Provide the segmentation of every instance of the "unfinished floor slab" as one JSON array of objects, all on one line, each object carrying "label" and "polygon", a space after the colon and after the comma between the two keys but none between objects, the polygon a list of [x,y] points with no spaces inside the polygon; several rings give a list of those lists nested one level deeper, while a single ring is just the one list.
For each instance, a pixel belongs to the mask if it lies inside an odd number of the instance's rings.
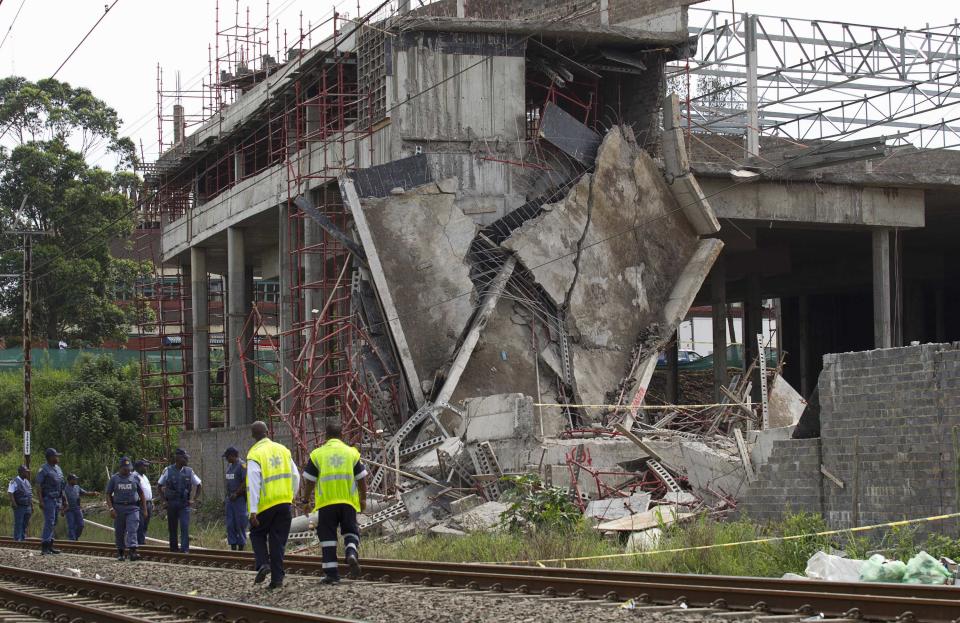
[{"label": "unfinished floor slab", "polygon": [[[676,320],[670,312],[681,278],[688,280],[690,263],[697,258],[693,294],[709,270],[716,253],[697,253],[703,245],[651,157],[637,145],[629,129],[615,127],[606,134],[598,151],[594,173],[584,175],[561,201],[544,206],[543,213],[514,231],[501,245],[512,251],[565,316],[566,328],[572,339],[573,374],[579,402],[601,406],[622,399],[622,382],[636,368],[637,344],[645,345],[643,357],[654,356],[654,348],[672,333]],[[719,241],[707,246],[719,252]],[[684,283],[683,292],[691,289]]]},{"label": "unfinished floor slab", "polygon": [[457,343],[469,323],[475,302],[474,289],[466,256],[476,231],[476,225],[457,205],[455,194],[442,192],[437,184],[432,183],[410,190],[402,190],[385,197],[362,199],[362,206],[376,250],[382,261],[383,270],[419,379],[426,385],[453,354]]}]

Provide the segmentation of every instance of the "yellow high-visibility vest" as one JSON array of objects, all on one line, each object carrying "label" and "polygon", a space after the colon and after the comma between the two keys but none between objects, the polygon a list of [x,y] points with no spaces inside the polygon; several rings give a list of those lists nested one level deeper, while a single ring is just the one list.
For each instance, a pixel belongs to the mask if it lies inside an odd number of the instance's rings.
[{"label": "yellow high-visibility vest", "polygon": [[319,473],[315,489],[315,510],[334,504],[350,504],[360,513],[360,507],[358,485],[354,475],[354,467],[360,458],[360,452],[338,439],[331,439],[311,453],[310,459]]},{"label": "yellow high-visibility vest", "polygon": [[[248,496],[248,511],[260,513],[276,505],[286,503],[292,503],[294,498],[293,483],[293,463],[291,453],[286,447],[265,437],[253,445],[247,453],[247,462],[255,461],[259,466],[261,471],[260,498],[256,509],[249,508],[250,497]],[[250,489],[248,468],[247,485],[248,492]]]}]

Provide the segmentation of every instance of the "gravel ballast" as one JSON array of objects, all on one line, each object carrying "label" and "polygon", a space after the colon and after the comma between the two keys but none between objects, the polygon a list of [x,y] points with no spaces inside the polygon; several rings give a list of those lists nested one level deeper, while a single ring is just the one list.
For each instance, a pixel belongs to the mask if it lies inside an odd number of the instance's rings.
[{"label": "gravel ballast", "polygon": [[[317,578],[287,574],[283,588],[277,591],[266,591],[266,584],[252,585],[253,571],[224,570],[154,562],[120,562],[101,557],[69,554],[42,557],[35,551],[0,548],[0,564],[27,569],[74,576],[78,568],[82,577],[214,598],[343,617],[378,623],[431,622],[532,621],[561,621],[588,620],[592,623],[637,620],[636,613],[614,607],[532,597],[521,597],[380,584],[345,580],[338,586],[322,586]],[[643,620],[654,620],[648,612]]]}]

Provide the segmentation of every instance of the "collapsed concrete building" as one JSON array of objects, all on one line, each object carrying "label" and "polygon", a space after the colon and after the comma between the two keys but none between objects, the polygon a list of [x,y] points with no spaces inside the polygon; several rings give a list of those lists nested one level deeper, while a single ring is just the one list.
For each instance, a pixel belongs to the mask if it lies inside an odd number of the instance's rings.
[{"label": "collapsed concrete building", "polygon": [[[159,365],[145,366],[146,429],[179,432],[203,477],[218,489],[223,447],[248,447],[247,425],[256,417],[270,418],[274,436],[295,448],[300,459],[318,442],[325,420],[338,420],[375,470],[370,485],[379,498],[367,527],[405,517],[399,532],[442,522],[452,532],[495,521],[502,474],[536,472],[548,483],[566,488],[603,530],[636,532],[704,507],[730,509],[755,490],[773,451],[790,440],[815,384],[821,355],[852,344],[852,332],[810,341],[811,323],[831,323],[827,301],[814,310],[816,267],[802,284],[790,284],[791,254],[803,255],[812,236],[856,254],[863,236],[889,245],[891,230],[922,227],[926,196],[945,183],[855,174],[827,185],[819,174],[768,176],[731,188],[729,164],[689,157],[677,99],[666,94],[664,63],[686,57],[697,43],[687,35],[687,0],[582,3],[440,1],[394,15],[380,12],[334,24],[334,35],[311,48],[301,39],[285,60],[220,73],[236,98],[193,127],[174,115],[174,140],[147,177],[162,224],[163,287],[155,287],[157,317],[144,320],[159,331]],[[693,303],[713,303],[716,395],[710,404],[648,410],[646,393],[658,359]],[[767,375],[756,344],[744,339],[746,369],[731,381],[725,360],[727,301],[744,300],[746,335],[756,335],[764,296],[788,299],[783,340],[794,340],[800,363]],[[858,279],[866,262],[867,297],[890,309],[890,254],[869,253],[855,262]],[[278,283],[272,306],[253,300],[256,282]],[[891,325],[879,328],[878,346],[890,345]],[[768,389],[762,413],[750,400]],[[839,238],[859,235],[852,251]],[[843,287],[835,273],[818,277]],[[184,366],[166,364],[174,351]],[[885,268],[885,283],[870,278]]]}]

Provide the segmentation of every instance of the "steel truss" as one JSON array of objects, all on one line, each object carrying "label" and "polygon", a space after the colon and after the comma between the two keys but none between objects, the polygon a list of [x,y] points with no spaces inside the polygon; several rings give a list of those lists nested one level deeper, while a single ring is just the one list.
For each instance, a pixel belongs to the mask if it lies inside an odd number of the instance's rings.
[{"label": "steel truss", "polygon": [[921,147],[960,147],[960,26],[957,22],[944,26],[913,29],[713,11],[690,8],[690,33],[699,37],[696,54],[686,63],[674,63],[669,70],[674,79],[701,77],[689,90],[685,120],[691,130],[745,135],[776,135],[799,141],[840,140],[853,136],[892,135]]}]

